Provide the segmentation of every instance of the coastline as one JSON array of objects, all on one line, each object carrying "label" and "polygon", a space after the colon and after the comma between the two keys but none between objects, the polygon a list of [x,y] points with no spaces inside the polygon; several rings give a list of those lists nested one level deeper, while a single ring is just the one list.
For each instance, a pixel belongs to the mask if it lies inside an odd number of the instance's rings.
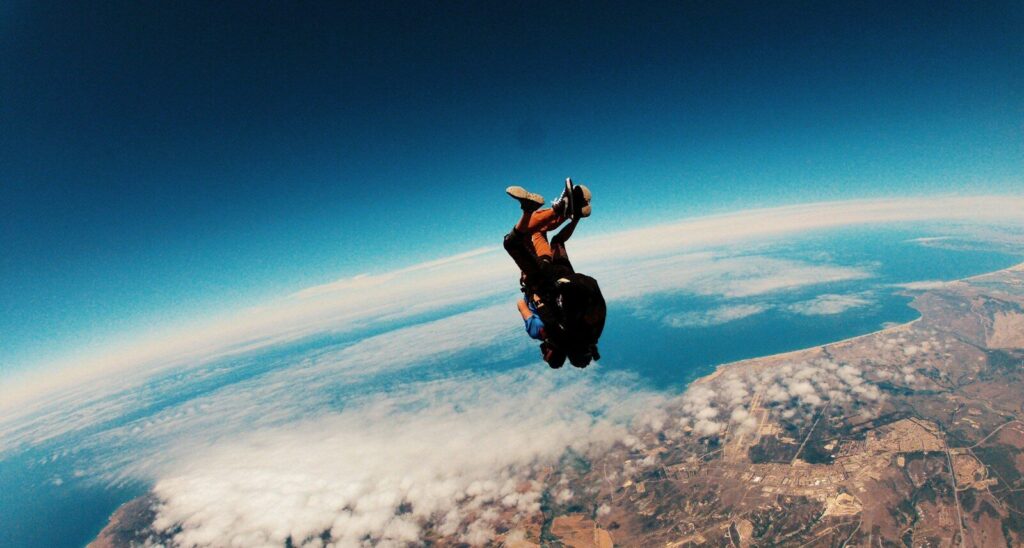
[{"label": "coastline", "polygon": [[[822,352],[826,347],[842,346],[854,343],[862,339],[888,333],[895,333],[909,329],[921,320],[922,315],[913,320],[851,337],[830,342],[815,346],[725,363],[717,365],[714,371],[691,382],[689,386],[703,385],[714,381],[727,372],[738,369],[763,367],[770,363],[792,359],[806,354]],[[946,284],[968,283],[1003,273],[1014,272],[1024,272],[1024,261],[1015,265],[1002,269],[955,280],[951,280]],[[914,304],[920,296],[937,290],[935,288],[920,291],[908,305],[917,310]]]},{"label": "coastline", "polygon": [[729,370],[746,366],[751,367],[761,365],[755,362],[769,362],[782,361],[803,354],[814,352],[819,352],[825,347],[849,344],[865,338],[874,336],[884,333],[896,332],[908,329],[922,319],[919,317],[911,321],[843,339],[826,343],[821,345],[751,358],[717,365],[715,371],[693,381],[691,385],[705,384],[714,380]]}]

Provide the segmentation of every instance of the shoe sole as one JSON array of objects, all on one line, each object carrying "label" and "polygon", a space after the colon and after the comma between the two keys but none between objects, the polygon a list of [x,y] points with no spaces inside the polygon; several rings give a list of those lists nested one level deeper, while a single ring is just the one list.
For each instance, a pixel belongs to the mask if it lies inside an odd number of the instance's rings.
[{"label": "shoe sole", "polygon": [[575,188],[578,188],[580,192],[580,196],[585,204],[590,204],[592,196],[589,188],[584,185],[575,185]]},{"label": "shoe sole", "polygon": [[511,186],[506,189],[506,194],[521,202],[529,202],[541,206],[544,204],[544,199],[541,195],[527,191],[525,188],[518,186]]},{"label": "shoe sole", "polygon": [[589,188],[584,185],[574,185],[573,190],[573,194],[574,200],[581,201],[583,205],[579,208],[578,218],[586,218],[590,216],[592,211],[592,208],[590,204],[592,196]]}]

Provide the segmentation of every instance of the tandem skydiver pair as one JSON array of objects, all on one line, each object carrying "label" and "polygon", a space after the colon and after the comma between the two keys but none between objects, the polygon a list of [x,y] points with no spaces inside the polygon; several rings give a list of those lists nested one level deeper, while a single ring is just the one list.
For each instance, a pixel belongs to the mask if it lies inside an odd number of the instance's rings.
[{"label": "tandem skydiver pair", "polygon": [[[520,286],[524,296],[516,303],[528,334],[541,342],[540,347],[544,361],[552,368],[560,368],[567,359],[574,367],[583,368],[600,359],[597,344],[603,330],[606,316],[606,306],[596,279],[575,271],[564,246],[581,219],[589,217],[592,211],[590,190],[586,186],[574,184],[567,178],[562,192],[549,208],[544,208],[544,198],[519,186],[509,186],[505,192],[520,203],[523,215],[504,239],[504,247],[521,271]],[[549,240],[548,233],[567,222],[564,227]]]}]

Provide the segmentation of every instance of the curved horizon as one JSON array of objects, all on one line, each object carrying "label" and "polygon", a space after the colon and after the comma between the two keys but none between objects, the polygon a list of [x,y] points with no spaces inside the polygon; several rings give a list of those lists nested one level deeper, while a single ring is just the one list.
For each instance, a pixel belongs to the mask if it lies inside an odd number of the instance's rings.
[{"label": "curved horizon", "polygon": [[[324,333],[340,333],[356,324],[362,327],[438,311],[446,307],[514,293],[514,285],[515,267],[497,246],[458,253],[382,272],[359,274],[289,292],[257,307],[229,310],[191,322],[191,326],[166,326],[122,344],[108,344],[83,356],[36,364],[0,378],[0,386],[5,395],[0,406],[11,408],[64,387],[95,381],[116,374],[148,374],[192,360],[205,361],[229,354],[254,350]],[[624,260],[758,239],[770,239],[783,234],[849,226],[922,221],[967,221],[982,225],[1024,225],[1024,196],[996,195],[813,202],[687,218],[651,227],[635,228],[592,236],[582,230],[572,242],[574,260],[583,268],[607,269]],[[620,288],[609,284],[609,299],[614,300]],[[417,298],[423,294],[434,296],[430,301]],[[389,305],[372,304],[388,301]]]}]

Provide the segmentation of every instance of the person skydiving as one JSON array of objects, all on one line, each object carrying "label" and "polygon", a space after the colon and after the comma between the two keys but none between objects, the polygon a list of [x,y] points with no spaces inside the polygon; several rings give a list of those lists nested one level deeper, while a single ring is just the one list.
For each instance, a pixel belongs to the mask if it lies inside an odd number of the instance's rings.
[{"label": "person skydiving", "polygon": [[[569,259],[565,245],[581,219],[591,215],[591,193],[586,186],[574,184],[567,178],[563,192],[550,208],[542,209],[544,198],[519,186],[509,186],[505,192],[520,203],[523,215],[504,239],[504,248],[521,269],[520,286],[524,296],[516,303],[527,332],[532,338],[542,341],[540,346],[543,358],[553,368],[561,367],[567,357],[574,366],[581,368],[600,358],[596,345],[604,327],[606,306],[595,279],[575,271]],[[569,221],[549,242],[548,232]]]}]

